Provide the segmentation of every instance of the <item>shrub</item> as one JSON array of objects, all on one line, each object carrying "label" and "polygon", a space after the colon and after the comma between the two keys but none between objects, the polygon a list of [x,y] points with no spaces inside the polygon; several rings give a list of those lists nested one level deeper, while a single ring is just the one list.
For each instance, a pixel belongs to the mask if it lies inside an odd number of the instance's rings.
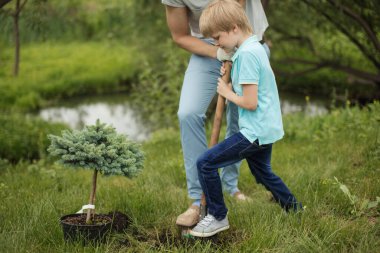
[{"label": "shrub", "polygon": [[0,115],[0,123],[1,127],[0,136],[0,156],[2,159],[6,159],[12,162],[16,162],[20,160],[29,160],[38,159],[45,156],[48,143],[47,134],[51,134],[58,133],[66,127],[61,124],[53,124],[31,116],[28,117],[17,114],[13,115]]}]

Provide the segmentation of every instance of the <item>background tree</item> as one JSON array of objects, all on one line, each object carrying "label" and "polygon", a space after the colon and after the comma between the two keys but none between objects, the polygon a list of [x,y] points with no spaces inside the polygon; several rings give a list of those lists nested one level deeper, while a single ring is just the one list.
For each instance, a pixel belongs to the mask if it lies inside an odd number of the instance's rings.
[{"label": "background tree", "polygon": [[[13,10],[11,9],[6,9],[5,12],[11,16],[13,20],[13,36],[14,44],[15,48],[14,57],[13,76],[17,76],[19,72],[20,52],[20,34],[19,21],[21,12],[25,6],[28,0],[20,1],[22,0],[14,0],[15,6]],[[10,2],[10,0],[1,0],[0,3],[0,8],[2,8]]]},{"label": "background tree", "polygon": [[375,0],[367,0],[363,1],[355,0],[303,0],[299,1],[293,0],[270,2],[268,13],[270,24],[273,30],[272,35],[277,47],[281,49],[281,53],[275,57],[277,71],[283,75],[295,77],[328,68],[335,71],[346,73],[353,82],[358,83],[373,84],[379,92],[380,88],[380,45],[379,41],[380,25],[380,16],[377,12],[380,8],[380,2]]}]

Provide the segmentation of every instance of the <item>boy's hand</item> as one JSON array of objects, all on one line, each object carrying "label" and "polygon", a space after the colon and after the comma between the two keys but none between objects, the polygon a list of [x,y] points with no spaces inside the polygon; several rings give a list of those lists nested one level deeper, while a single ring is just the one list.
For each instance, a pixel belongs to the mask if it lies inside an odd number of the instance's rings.
[{"label": "boy's hand", "polygon": [[220,69],[220,75],[223,76],[225,76],[223,75],[227,72],[226,71],[224,67],[224,65],[222,65]]},{"label": "boy's hand", "polygon": [[227,85],[221,78],[218,78],[218,83],[217,90],[218,94],[226,98],[227,98],[228,94],[232,92],[232,88],[231,84]]}]

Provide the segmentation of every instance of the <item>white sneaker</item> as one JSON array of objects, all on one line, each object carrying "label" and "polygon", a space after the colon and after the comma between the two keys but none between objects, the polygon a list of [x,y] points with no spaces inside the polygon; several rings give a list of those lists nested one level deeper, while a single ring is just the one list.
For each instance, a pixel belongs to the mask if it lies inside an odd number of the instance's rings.
[{"label": "white sneaker", "polygon": [[205,218],[200,221],[190,232],[191,235],[197,237],[209,237],[214,235],[222,231],[229,229],[229,224],[227,216],[222,220],[220,221],[216,220],[214,216],[210,214],[208,214]]}]

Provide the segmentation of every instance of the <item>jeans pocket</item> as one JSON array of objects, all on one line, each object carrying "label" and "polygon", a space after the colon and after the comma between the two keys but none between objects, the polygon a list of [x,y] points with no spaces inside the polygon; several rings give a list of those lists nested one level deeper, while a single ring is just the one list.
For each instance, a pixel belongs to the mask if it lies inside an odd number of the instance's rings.
[{"label": "jeans pocket", "polygon": [[239,157],[242,159],[244,159],[249,156],[253,153],[258,150],[257,147],[259,146],[252,143],[250,143],[246,148],[239,153]]},{"label": "jeans pocket", "polygon": [[257,139],[251,144],[255,145],[258,149],[265,149],[273,145],[271,144],[273,143],[265,144],[260,145],[258,139]]},{"label": "jeans pocket", "polygon": [[257,144],[259,143],[252,142],[254,143],[250,143],[242,134],[243,138],[247,141],[247,146],[239,153],[239,157],[242,159],[244,159],[251,154],[259,149],[261,147]]},{"label": "jeans pocket", "polygon": [[271,147],[272,144],[269,144],[259,145],[258,139],[248,145],[245,149],[241,151],[239,155],[241,159],[245,159],[246,157],[250,156],[255,153],[259,151],[261,151]]}]

